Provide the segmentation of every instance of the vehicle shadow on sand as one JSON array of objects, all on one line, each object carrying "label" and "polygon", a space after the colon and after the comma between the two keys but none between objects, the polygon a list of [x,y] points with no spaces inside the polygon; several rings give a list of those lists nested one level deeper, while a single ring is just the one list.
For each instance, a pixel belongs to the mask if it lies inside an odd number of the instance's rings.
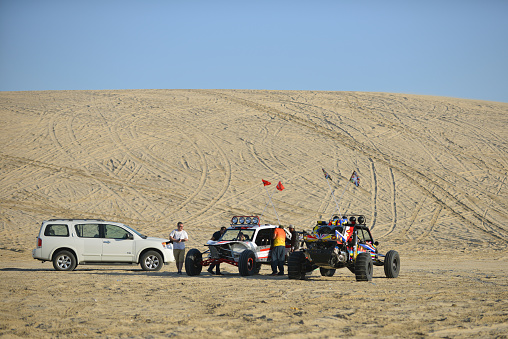
[{"label": "vehicle shadow on sand", "polygon": [[40,268],[42,269],[36,268],[19,268],[15,267],[17,268],[2,268],[1,267],[0,272],[4,271],[5,272],[11,271],[12,272],[29,272],[46,271],[55,271],[54,269],[50,268]]},{"label": "vehicle shadow on sand", "polygon": [[[57,271],[51,267],[45,268],[20,268],[15,267],[11,268],[0,268],[0,272],[53,272],[56,274],[87,274],[98,275],[121,276],[145,276],[154,277],[183,278],[216,279],[235,279],[268,280],[289,280],[287,274],[273,276],[269,273],[265,273],[249,276],[242,276],[236,272],[225,272],[221,275],[213,275],[207,272],[202,272],[200,275],[190,276],[185,273],[179,274],[175,271],[171,272],[165,271],[155,271],[153,272],[145,271],[140,268],[113,268],[79,267],[71,272],[65,272]],[[354,275],[346,276],[325,277],[316,275],[317,276],[306,276],[305,280],[310,282],[315,281],[355,281]],[[380,276],[374,276],[371,280],[386,279],[386,277]],[[303,281],[301,280],[291,280],[294,281]]]}]

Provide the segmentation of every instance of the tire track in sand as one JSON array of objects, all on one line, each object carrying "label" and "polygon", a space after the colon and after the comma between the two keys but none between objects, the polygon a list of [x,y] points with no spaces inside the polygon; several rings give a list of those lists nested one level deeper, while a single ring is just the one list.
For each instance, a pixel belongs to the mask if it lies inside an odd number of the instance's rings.
[{"label": "tire track in sand", "polygon": [[[200,160],[201,168],[201,173],[198,185],[186,199],[185,199],[175,206],[171,206],[171,202],[168,202],[163,210],[158,210],[150,203],[153,207],[153,209],[158,211],[158,215],[155,220],[149,222],[153,224],[159,224],[173,217],[178,212],[182,210],[198,196],[202,191],[207,181],[208,169],[208,163],[204,154],[200,147],[194,142],[194,138],[191,138],[179,128],[178,132],[195,150]],[[126,143],[122,139],[116,128],[116,124],[110,124],[109,127],[114,138],[113,138],[116,145],[135,161],[146,166],[148,171],[156,172],[166,174],[163,170],[174,167],[159,157],[156,158],[155,165],[148,161],[139,157],[132,152]],[[143,107],[143,103],[138,100],[137,104],[140,111]],[[122,117],[118,117],[115,122],[121,121]],[[162,135],[159,140],[166,140]],[[184,120],[179,119],[181,123],[186,123]],[[159,117],[162,120],[167,120],[167,118]],[[144,147],[144,151],[148,150]],[[164,225],[164,230],[167,228]],[[154,154],[150,152],[148,154]]]},{"label": "tire track in sand", "polygon": [[[118,149],[122,150],[126,154],[133,159],[139,161],[139,158],[134,155],[127,146],[125,142],[122,141],[116,128],[115,129],[116,123],[121,117],[118,118],[111,122],[106,118],[101,109],[99,109],[99,105],[95,96],[92,96],[92,101],[94,104],[93,108],[109,131],[108,135]],[[144,195],[130,185],[125,185],[125,188],[129,189],[132,193],[142,201],[154,212],[160,217],[163,216],[163,211],[159,210],[150,200],[146,199]],[[102,164],[101,162],[94,159],[96,165],[100,168],[106,173],[108,173],[112,176],[118,180],[120,180],[117,174],[113,171],[111,171]],[[72,128],[70,128],[69,133],[72,140],[78,145],[80,145],[76,137],[72,132]],[[129,205],[132,210],[136,210],[136,208],[129,203]],[[109,113],[113,114],[114,110],[112,108]],[[138,213],[140,216],[141,214],[139,211]]]},{"label": "tire track in sand", "polygon": [[[461,154],[460,149],[454,152],[452,151],[432,134],[427,134],[425,128],[423,134],[418,130],[411,127],[403,123],[401,119],[391,110],[388,112],[396,119],[396,123],[383,116],[379,116],[369,109],[365,108],[365,110],[372,116],[370,117],[379,123],[387,123],[400,134],[402,134],[414,141],[413,135],[421,135],[425,136],[419,139],[423,140],[427,140],[428,143],[434,142],[437,147],[441,148],[457,161],[458,164],[467,171],[468,170],[464,162],[467,159]],[[491,227],[496,226],[494,222],[489,222],[490,227],[486,226],[487,215],[485,213],[481,219],[481,223],[482,227],[478,227],[491,234],[492,235],[501,232],[501,233],[507,231],[500,227]],[[442,165],[434,156],[433,153],[428,151],[426,145],[422,144],[423,149],[437,164]],[[394,102],[405,110],[410,118],[411,116],[411,111],[401,102],[391,100]],[[454,196],[455,200],[470,211],[474,211],[474,209],[468,206],[459,199]],[[461,180],[462,176],[457,176],[454,172],[447,171],[451,176]],[[448,181],[436,174],[431,175],[448,184]],[[402,232],[408,236],[409,228],[404,228]],[[431,228],[436,226],[435,222],[434,224],[429,226]],[[467,193],[462,192],[463,195],[467,196]],[[358,105],[361,105],[356,97]],[[446,107],[447,111],[450,108]],[[461,127],[457,124],[459,128]]]},{"label": "tire track in sand", "polygon": [[[230,187],[232,174],[231,168],[231,164],[226,154],[216,141],[207,134],[203,133],[199,133],[199,136],[204,137],[209,143],[213,145],[220,155],[223,161],[224,174],[224,178],[222,186],[220,190],[210,201],[206,206],[194,213],[194,215],[189,218],[188,217],[188,221],[205,221],[200,217],[218,203],[222,199],[229,188]],[[195,126],[188,122],[181,120],[181,124],[185,124],[191,128],[191,130],[200,130]]]},{"label": "tire track in sand", "polygon": [[286,113],[276,109],[254,102],[223,93],[204,90],[192,90],[199,92],[212,94],[227,100],[233,101],[255,109],[288,122],[302,126],[332,139],[353,151],[357,151],[367,157],[371,157],[377,161],[391,168],[396,171],[414,185],[421,191],[445,208],[462,221],[484,233],[503,242],[504,244],[508,243],[507,238],[495,232],[493,232],[481,226],[484,223],[491,225],[492,221],[476,212],[442,187],[439,182],[443,180],[431,173],[425,174],[405,163],[403,159],[395,159],[388,155],[378,151],[369,146],[359,142],[352,138],[348,138],[338,135],[335,131],[311,121],[295,116]]},{"label": "tire track in sand", "polygon": [[[229,95],[223,95],[223,93],[207,90],[188,90],[197,93],[202,93],[224,100],[233,102],[251,108],[255,108],[258,112],[260,109],[256,104],[252,105],[254,103]],[[280,175],[280,171],[275,170],[266,162],[258,154],[254,145],[249,142],[249,146],[251,153],[258,163],[259,163],[268,170],[276,174]],[[288,166],[274,155],[273,151],[269,152],[275,160],[286,168],[285,172],[289,171],[295,174],[290,177],[293,179],[297,176],[301,177],[305,179],[302,174],[295,171],[293,167]],[[309,163],[315,162],[319,163],[314,156]],[[305,167],[306,171],[305,172],[309,171],[309,167]],[[285,177],[287,181],[287,173]],[[343,132],[347,133],[346,131]]]},{"label": "tire track in sand", "polygon": [[[377,203],[378,195],[378,183],[375,166],[374,162],[370,157],[368,158],[370,165],[370,170],[372,186],[371,199],[371,217],[372,223],[370,229],[374,229],[376,225],[377,215],[377,211],[378,201]],[[395,223],[392,223],[392,227],[394,227]]]},{"label": "tire track in sand", "polygon": [[[100,185],[113,196],[115,196],[118,200],[122,201],[133,214],[137,215],[140,220],[142,220],[142,215],[127,202],[122,196],[112,189],[104,182],[98,178],[91,172],[86,168],[82,166],[82,171]],[[63,155],[70,159],[75,163],[77,159],[72,155],[68,148],[63,146],[58,137],[56,131],[56,118],[54,117],[50,120],[49,127],[49,133],[54,145],[61,151]]]}]

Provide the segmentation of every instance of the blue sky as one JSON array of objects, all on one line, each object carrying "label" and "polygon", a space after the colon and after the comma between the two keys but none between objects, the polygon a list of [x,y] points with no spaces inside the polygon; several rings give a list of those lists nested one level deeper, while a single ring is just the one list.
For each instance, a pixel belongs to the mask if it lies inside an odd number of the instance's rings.
[{"label": "blue sky", "polygon": [[196,0],[168,1],[94,0],[82,1],[0,0],[0,91],[119,89],[256,89],[384,92],[431,95],[508,102],[508,1],[503,0],[347,1],[263,1],[202,1]]}]

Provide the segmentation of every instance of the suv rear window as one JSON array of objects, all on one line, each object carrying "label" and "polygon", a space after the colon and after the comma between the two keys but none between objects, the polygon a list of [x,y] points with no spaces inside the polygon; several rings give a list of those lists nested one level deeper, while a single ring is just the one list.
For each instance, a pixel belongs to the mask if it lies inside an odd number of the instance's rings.
[{"label": "suv rear window", "polygon": [[97,224],[77,224],[79,225],[75,225],[75,229],[78,236],[78,237],[91,238],[96,238],[100,237],[99,225]]},{"label": "suv rear window", "polygon": [[46,236],[69,237],[69,233],[67,225],[63,224],[51,224],[46,226],[44,233],[45,237]]}]

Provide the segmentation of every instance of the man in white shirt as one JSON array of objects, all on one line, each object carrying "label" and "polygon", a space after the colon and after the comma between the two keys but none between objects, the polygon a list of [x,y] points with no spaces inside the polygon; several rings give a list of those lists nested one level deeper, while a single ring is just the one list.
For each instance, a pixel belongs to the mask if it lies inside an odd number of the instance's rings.
[{"label": "man in white shirt", "polygon": [[173,230],[170,234],[169,238],[173,241],[173,251],[176,263],[178,274],[182,275],[182,269],[185,259],[185,241],[188,241],[188,236],[187,231],[183,230],[184,226],[182,222],[177,222],[177,229]]}]

